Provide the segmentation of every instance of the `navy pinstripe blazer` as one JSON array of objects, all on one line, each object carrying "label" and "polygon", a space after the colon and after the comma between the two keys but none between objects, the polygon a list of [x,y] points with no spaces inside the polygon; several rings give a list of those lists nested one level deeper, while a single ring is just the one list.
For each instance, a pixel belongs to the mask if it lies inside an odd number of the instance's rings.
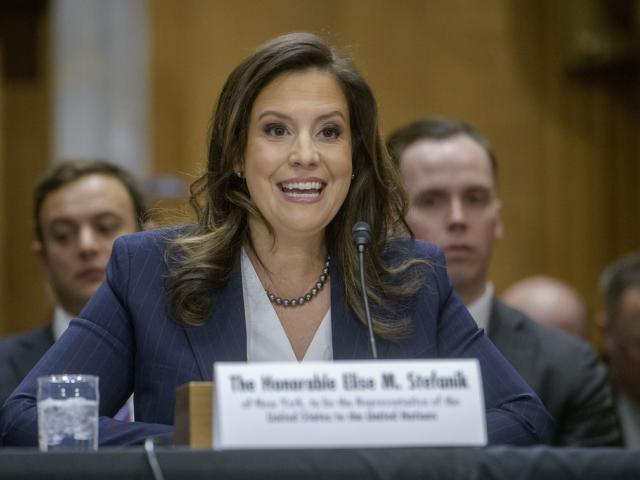
[{"label": "navy pinstripe blazer", "polygon": [[[148,436],[171,437],[176,387],[190,381],[207,381],[212,379],[212,364],[222,361],[246,361],[246,336],[241,276],[238,262],[226,286],[216,294],[216,300],[208,322],[200,327],[181,327],[171,317],[165,289],[167,268],[164,258],[165,245],[175,230],[167,229],[140,233],[120,238],[114,245],[106,280],[67,331],[37,364],[0,411],[0,433],[5,445],[37,445],[36,380],[38,376],[54,373],[86,373],[100,376],[100,445],[140,444]],[[402,253],[429,259],[434,267],[425,270],[425,288],[411,302],[409,313],[413,322],[413,332],[407,339],[397,342],[378,340],[379,357],[397,359],[474,357],[479,359],[482,369],[489,441],[493,444],[529,444],[547,441],[553,422],[536,396],[479,329],[453,291],[444,266],[444,256],[435,246],[407,239],[396,244]],[[334,261],[331,267],[331,311],[334,360],[370,358],[367,330],[348,307],[337,267]],[[133,392],[135,396],[135,423],[125,424],[110,418]],[[389,260],[399,259],[397,253]]]}]

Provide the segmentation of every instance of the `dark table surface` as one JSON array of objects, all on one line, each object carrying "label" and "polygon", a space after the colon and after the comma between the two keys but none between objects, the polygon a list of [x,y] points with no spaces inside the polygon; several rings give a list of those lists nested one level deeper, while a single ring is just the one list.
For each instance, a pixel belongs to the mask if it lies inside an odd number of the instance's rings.
[{"label": "dark table surface", "polygon": [[[609,448],[584,449],[539,447],[527,448],[494,447],[482,448],[422,448],[392,449],[220,451],[177,447],[156,447],[155,453],[165,480],[178,479],[258,479],[263,480],[312,479],[443,479],[505,479],[614,480],[619,479],[640,480],[640,451]],[[0,448],[0,479],[110,479],[121,480],[154,478],[145,448],[104,448],[95,453],[54,452],[42,453],[35,449],[4,448]]]}]

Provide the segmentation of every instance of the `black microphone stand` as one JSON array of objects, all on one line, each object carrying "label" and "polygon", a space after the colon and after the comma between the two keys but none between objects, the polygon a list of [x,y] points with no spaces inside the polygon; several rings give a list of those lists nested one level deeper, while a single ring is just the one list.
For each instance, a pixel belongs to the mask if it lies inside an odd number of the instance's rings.
[{"label": "black microphone stand", "polygon": [[369,335],[369,341],[373,360],[378,360],[376,344],[373,329],[373,325],[369,307],[368,297],[366,287],[364,256],[366,249],[371,237],[370,227],[366,222],[357,222],[352,229],[352,238],[357,248],[359,260],[359,268],[361,288],[363,302]]}]

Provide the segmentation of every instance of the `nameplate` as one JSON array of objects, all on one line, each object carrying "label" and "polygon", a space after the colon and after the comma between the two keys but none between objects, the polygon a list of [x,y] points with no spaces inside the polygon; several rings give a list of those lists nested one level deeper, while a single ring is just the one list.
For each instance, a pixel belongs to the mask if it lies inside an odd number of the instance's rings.
[{"label": "nameplate", "polygon": [[479,363],[474,359],[450,360],[384,361],[354,361],[283,363],[218,363],[214,364],[215,388],[213,429],[214,449],[338,448],[436,446],[482,446],[487,444],[485,411]]}]

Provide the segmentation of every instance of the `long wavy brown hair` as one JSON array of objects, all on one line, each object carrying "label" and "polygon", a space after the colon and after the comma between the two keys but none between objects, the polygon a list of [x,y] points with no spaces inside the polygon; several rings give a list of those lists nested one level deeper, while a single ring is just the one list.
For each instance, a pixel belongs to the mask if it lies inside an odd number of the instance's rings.
[{"label": "long wavy brown hair", "polygon": [[251,199],[245,183],[233,170],[242,169],[252,105],[262,89],[276,77],[284,73],[312,68],[330,72],[340,85],[348,103],[352,138],[352,156],[354,179],[344,203],[325,230],[327,249],[338,264],[348,303],[361,321],[365,322],[361,298],[357,253],[352,243],[351,228],[358,221],[367,221],[371,227],[372,237],[365,269],[370,299],[375,313],[374,328],[377,334],[385,338],[399,338],[407,333],[408,323],[399,316],[389,299],[407,299],[423,286],[416,275],[404,275],[416,261],[410,259],[394,266],[384,264],[383,253],[388,244],[388,232],[411,232],[404,220],[407,204],[398,174],[387,152],[379,132],[377,105],[371,89],[350,61],[316,35],[308,33],[294,33],[278,37],[261,46],[232,71],[222,89],[210,126],[207,171],[191,185],[191,203],[197,215],[197,224],[172,240],[166,256],[169,269],[167,286],[172,312],[178,322],[184,325],[201,325],[205,323],[215,300],[215,292],[226,284],[243,244],[249,245],[248,215],[257,215],[266,222]]}]

